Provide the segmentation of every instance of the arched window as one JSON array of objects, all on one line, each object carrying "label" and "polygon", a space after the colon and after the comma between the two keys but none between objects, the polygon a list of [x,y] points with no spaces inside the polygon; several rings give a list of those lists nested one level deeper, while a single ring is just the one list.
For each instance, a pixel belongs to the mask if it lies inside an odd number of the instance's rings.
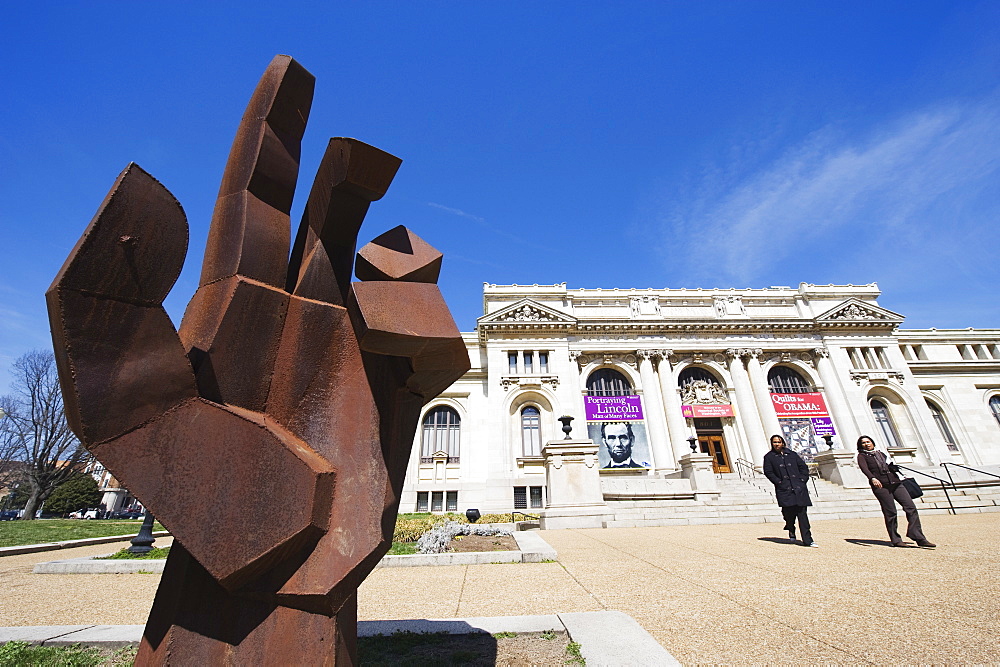
[{"label": "arched window", "polygon": [[632,387],[629,381],[623,374],[616,370],[608,368],[600,368],[589,375],[587,382],[587,386],[588,394],[592,396],[624,396],[632,394]]},{"label": "arched window", "polygon": [[927,406],[931,412],[932,416],[940,431],[949,451],[959,451],[956,441],[949,427],[946,419],[943,413],[935,404],[930,401],[925,399]]},{"label": "arched window", "polygon": [[990,398],[989,403],[992,412],[999,425],[1000,423],[1000,395],[995,395]]},{"label": "arched window", "polygon": [[768,381],[771,393],[807,393],[815,391],[813,387],[795,370],[791,368],[783,366],[775,366],[768,372]]},{"label": "arched window", "polygon": [[895,427],[893,423],[888,409],[886,405],[881,399],[874,398],[870,400],[870,407],[876,422],[888,448],[896,448],[901,446]]},{"label": "arched window", "polygon": [[538,408],[533,406],[526,406],[521,411],[521,426],[523,453],[524,456],[536,457],[541,455],[540,412]]},{"label": "arched window", "polygon": [[678,376],[678,386],[683,388],[697,381],[706,381],[709,385],[716,384],[721,385],[717,377],[707,370],[700,367],[688,367],[681,372]]},{"label": "arched window", "polygon": [[460,432],[460,417],[454,409],[441,405],[433,408],[427,412],[423,420],[422,429],[421,459],[428,461],[439,451],[446,452],[449,459],[458,460],[459,456]]}]

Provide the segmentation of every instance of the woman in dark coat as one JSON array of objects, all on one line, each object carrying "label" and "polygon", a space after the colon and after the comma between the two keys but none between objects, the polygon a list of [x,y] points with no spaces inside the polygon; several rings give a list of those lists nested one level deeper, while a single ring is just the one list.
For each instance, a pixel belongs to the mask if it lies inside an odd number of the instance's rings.
[{"label": "woman in dark coat", "polygon": [[932,548],[936,546],[923,535],[917,510],[909,494],[884,453],[876,449],[873,439],[863,434],[857,441],[859,469],[869,478],[873,493],[879,502],[884,516],[885,523],[892,545],[900,548],[905,545],[897,530],[898,524],[896,502],[902,507],[906,515],[908,524],[906,536],[916,542],[919,547]]},{"label": "woman in dark coat", "polygon": [[807,512],[807,507],[811,505],[807,484],[809,477],[808,467],[797,453],[787,448],[784,438],[780,435],[773,435],[770,439],[771,449],[763,458],[763,474],[775,485],[775,493],[778,504],[781,508],[789,538],[795,541],[795,520],[798,519],[803,545],[813,547],[819,546],[812,538]]}]

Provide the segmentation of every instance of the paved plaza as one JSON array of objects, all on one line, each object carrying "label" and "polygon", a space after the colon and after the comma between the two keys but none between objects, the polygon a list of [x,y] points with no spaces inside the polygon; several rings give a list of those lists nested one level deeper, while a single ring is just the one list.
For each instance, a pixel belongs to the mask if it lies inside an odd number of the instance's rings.
[{"label": "paved plaza", "polygon": [[[842,663],[859,664],[1000,663],[1000,564],[996,558],[1000,513],[922,516],[926,534],[939,545],[935,550],[890,548],[879,518],[814,522],[814,534],[819,550],[789,544],[777,524],[743,524],[551,531],[540,533],[558,552],[560,562],[376,569],[359,591],[360,620],[529,615],[582,611],[619,610],[631,615],[682,663]],[[31,575],[36,562],[111,552],[116,544],[0,558],[0,626],[143,623],[158,581],[158,575]]]}]

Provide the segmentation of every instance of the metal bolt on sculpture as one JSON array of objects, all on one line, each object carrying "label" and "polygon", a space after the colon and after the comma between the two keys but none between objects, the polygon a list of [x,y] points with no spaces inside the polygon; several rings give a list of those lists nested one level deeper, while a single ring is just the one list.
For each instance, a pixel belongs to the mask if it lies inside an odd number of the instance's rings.
[{"label": "metal bolt on sculpture", "polygon": [[290,210],[298,172],[300,145],[312,101],[314,77],[289,56],[276,56],[261,78],[236,133],[213,216],[199,285],[176,332],[161,304],[182,268],[189,234],[181,204],[158,182],[134,163],[122,172],[46,294],[56,356],[70,425],[88,448],[169,530],[175,539],[145,630],[135,664],[355,664],[357,588],[390,546],[405,471],[421,407],[469,369],[468,354],[436,283],[442,255],[402,225],[380,236],[357,252],[357,282],[351,283],[358,232],[370,204],[385,195],[401,160],[355,139],[331,138],[311,189],[294,244],[290,244]]}]

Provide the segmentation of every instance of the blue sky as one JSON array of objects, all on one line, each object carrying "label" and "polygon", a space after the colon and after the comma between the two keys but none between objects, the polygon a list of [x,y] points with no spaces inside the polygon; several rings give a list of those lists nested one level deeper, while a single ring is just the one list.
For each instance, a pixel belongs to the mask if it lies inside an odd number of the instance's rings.
[{"label": "blue sky", "polygon": [[760,287],[814,283],[879,283],[882,305],[905,315],[908,328],[1000,328],[1000,300],[995,298],[1000,198],[1000,4],[993,2],[575,2],[539,3],[275,3],[271,9],[242,10],[243,3],[19,3],[5,7],[0,33],[6,54],[0,110],[0,393],[6,392],[6,369],[21,352],[50,345],[43,293],[120,170],[134,160],[168,187],[184,206],[192,229],[187,266],[165,305],[177,323],[197,280],[214,198],[237,123],[260,74],[275,53],[290,53],[318,78],[304,146],[294,223],[329,136],[353,136],[400,156],[404,163],[386,197],[373,206],[360,235],[363,243],[396,224],[405,224],[446,254],[441,285],[461,330],[471,330],[482,309],[482,283],[559,283],[575,287]]}]

